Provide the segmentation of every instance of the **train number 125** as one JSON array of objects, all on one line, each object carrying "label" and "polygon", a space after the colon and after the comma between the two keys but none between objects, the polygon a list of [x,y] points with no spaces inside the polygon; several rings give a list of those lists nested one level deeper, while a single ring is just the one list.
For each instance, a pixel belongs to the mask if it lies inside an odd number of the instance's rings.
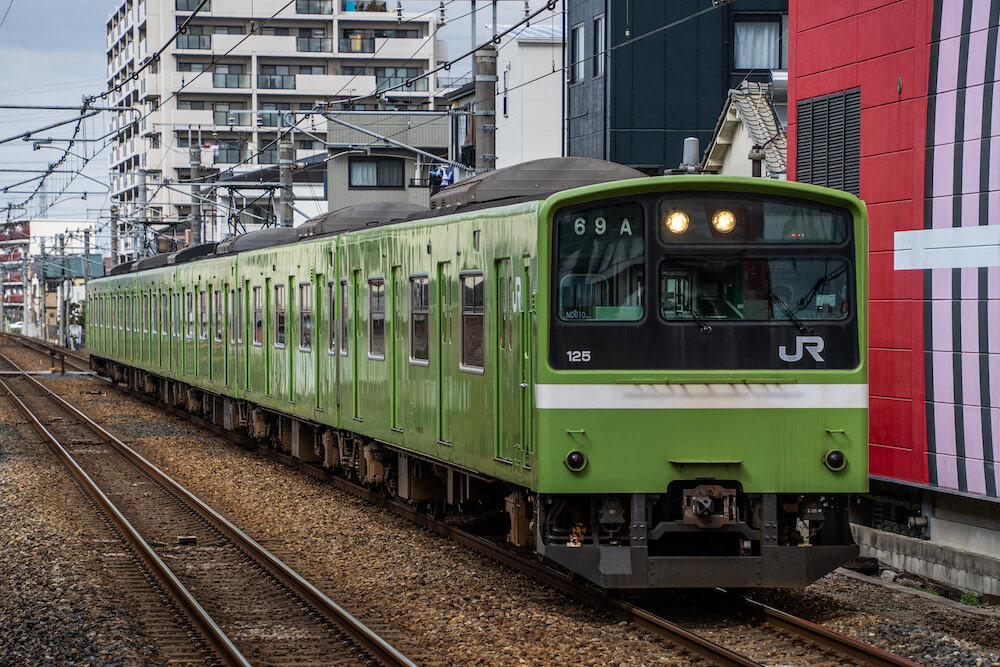
[{"label": "train number 125", "polygon": [[569,363],[587,362],[591,361],[591,350],[571,350],[566,352]]}]

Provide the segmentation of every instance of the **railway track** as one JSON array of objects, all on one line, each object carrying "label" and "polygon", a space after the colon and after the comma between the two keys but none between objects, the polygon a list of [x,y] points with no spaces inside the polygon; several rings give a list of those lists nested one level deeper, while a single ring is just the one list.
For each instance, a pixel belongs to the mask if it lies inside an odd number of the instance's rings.
[{"label": "railway track", "polygon": [[[248,438],[225,430],[192,414],[143,395],[129,393],[235,442],[328,482],[369,502],[392,510],[413,522],[491,558],[521,571],[583,602],[626,620],[668,641],[687,654],[709,664],[749,666],[767,664],[730,649],[692,629],[671,621],[645,604],[635,604],[609,596],[601,589],[574,581],[572,577],[511,549],[505,545],[435,519],[416,509],[337,476],[315,465],[303,463],[289,456],[266,447]],[[741,609],[745,616],[756,619],[757,632],[771,640],[785,654],[771,657],[785,664],[853,664],[877,667],[913,667],[916,663],[761,603],[722,591],[725,601],[719,603],[731,609]]]},{"label": "railway track", "polygon": [[[176,627],[175,634],[183,635],[188,625],[197,629],[198,638],[184,650],[175,651],[171,658],[182,662],[209,646],[212,660],[231,665],[294,663],[351,665],[414,665],[409,659],[242,532],[93,421],[28,374],[0,376],[0,386],[39,433],[121,533],[137,559],[145,565],[187,620]],[[0,363],[7,371],[21,371],[9,358],[0,354]]]}]

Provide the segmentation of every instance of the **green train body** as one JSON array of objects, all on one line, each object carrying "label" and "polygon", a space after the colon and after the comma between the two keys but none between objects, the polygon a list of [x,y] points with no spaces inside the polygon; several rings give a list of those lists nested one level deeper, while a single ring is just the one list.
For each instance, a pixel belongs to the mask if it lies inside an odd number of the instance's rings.
[{"label": "green train body", "polygon": [[[816,187],[756,179],[674,176],[611,182],[558,192],[543,199],[449,213],[110,276],[89,282],[87,340],[95,368],[292,453],[429,507],[484,508],[508,513],[512,540],[607,588],[799,586],[814,580],[857,553],[848,527],[847,495],[867,491],[866,224],[864,205],[851,195]],[[718,205],[734,210],[737,224],[756,225],[743,241],[703,228]],[[802,295],[778,294],[783,279]],[[776,232],[775,210],[791,232]],[[686,228],[674,239],[666,220]]]}]

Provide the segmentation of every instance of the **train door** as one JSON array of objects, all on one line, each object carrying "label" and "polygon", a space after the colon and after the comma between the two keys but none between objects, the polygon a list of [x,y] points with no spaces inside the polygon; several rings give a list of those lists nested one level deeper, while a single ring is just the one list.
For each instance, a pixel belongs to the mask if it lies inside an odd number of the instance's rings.
[{"label": "train door", "polygon": [[512,296],[516,332],[519,348],[518,352],[520,381],[519,383],[521,407],[520,411],[521,425],[520,432],[524,467],[530,467],[531,456],[534,452],[533,429],[534,401],[534,386],[532,362],[533,348],[532,332],[531,261],[530,256],[523,256],[519,280],[515,277]]},{"label": "train door", "polygon": [[405,292],[405,287],[402,282],[402,266],[391,266],[390,277],[390,302],[391,314],[390,347],[389,351],[390,359],[391,415],[391,429],[402,433],[402,416],[403,408],[400,393],[400,385],[402,381],[402,372],[406,361],[403,357],[406,353],[406,346],[403,340],[404,329],[403,325],[402,296]]},{"label": "train door", "polygon": [[516,326],[521,278],[515,274],[511,258],[497,260],[495,275],[495,351],[496,367],[494,375],[495,414],[494,418],[495,438],[495,458],[517,465],[524,464],[521,412],[523,408],[522,397],[524,390],[521,371],[521,349],[522,341]]},{"label": "train door", "polygon": [[436,404],[437,418],[437,440],[441,443],[450,444],[450,432],[448,420],[448,407],[450,403],[450,385],[448,375],[449,365],[453,357],[452,346],[453,292],[449,274],[450,262],[440,262],[437,267],[436,280],[437,302],[437,322],[439,351],[436,364],[437,396]]}]

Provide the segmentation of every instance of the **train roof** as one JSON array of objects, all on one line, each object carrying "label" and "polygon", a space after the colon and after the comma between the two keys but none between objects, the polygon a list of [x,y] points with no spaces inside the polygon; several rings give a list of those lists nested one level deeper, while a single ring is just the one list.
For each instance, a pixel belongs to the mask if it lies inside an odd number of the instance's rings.
[{"label": "train roof", "polygon": [[188,247],[170,254],[167,257],[166,265],[174,265],[189,262],[210,255],[214,253],[218,244],[213,242]]},{"label": "train roof", "polygon": [[463,206],[513,199],[543,199],[556,192],[569,189],[614,181],[647,177],[644,173],[628,166],[597,159],[577,157],[556,157],[538,159],[483,173],[445,188],[431,198],[431,209]]},{"label": "train roof", "polygon": [[366,203],[350,206],[310,219],[297,228],[299,238],[308,238],[323,235],[338,234],[405,220],[411,217],[429,211],[426,207],[406,202],[379,202],[375,203]]},{"label": "train roof", "polygon": [[227,255],[247,251],[288,244],[296,242],[299,237],[297,230],[291,227],[274,227],[250,232],[219,243],[215,251],[215,255]]}]

